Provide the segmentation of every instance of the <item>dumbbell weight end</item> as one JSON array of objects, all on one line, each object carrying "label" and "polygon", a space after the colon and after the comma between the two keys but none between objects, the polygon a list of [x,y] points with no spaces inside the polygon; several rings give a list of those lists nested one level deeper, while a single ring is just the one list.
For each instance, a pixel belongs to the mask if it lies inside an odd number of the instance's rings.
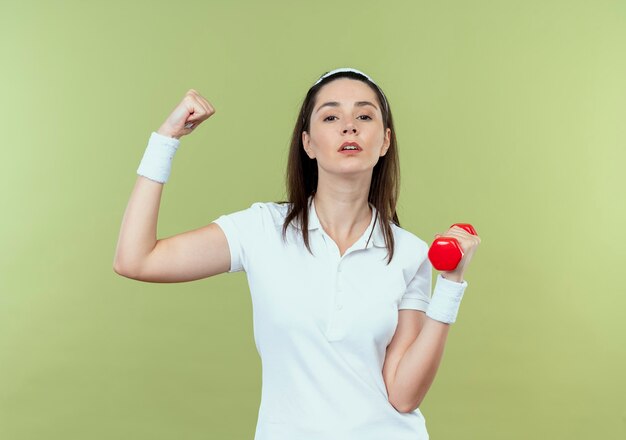
[{"label": "dumbbell weight end", "polygon": [[[438,237],[432,244],[428,253],[428,257],[434,268],[440,271],[451,271],[455,269],[463,256],[463,252],[461,246],[455,238],[447,237]],[[462,228],[472,235],[477,235],[476,231],[471,224],[465,223],[456,223],[451,226],[457,226]]]}]

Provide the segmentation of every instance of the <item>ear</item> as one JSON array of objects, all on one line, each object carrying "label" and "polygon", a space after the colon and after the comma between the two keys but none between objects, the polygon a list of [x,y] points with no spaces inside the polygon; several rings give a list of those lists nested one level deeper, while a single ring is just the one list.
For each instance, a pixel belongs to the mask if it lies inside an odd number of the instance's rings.
[{"label": "ear", "polygon": [[303,131],[302,134],[302,143],[305,151],[309,158],[314,159],[315,155],[310,145],[310,138],[309,134],[305,131]]},{"label": "ear", "polygon": [[382,147],[380,157],[384,156],[387,152],[388,149],[390,145],[390,141],[391,129],[387,127],[385,134],[385,138]]}]

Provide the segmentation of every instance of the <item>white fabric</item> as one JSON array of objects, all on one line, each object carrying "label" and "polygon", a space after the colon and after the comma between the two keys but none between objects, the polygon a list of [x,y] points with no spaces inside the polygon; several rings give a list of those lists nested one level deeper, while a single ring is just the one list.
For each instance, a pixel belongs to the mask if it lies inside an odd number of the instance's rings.
[{"label": "white fabric", "polygon": [[247,209],[221,216],[215,220],[225,233],[231,253],[231,272],[246,271],[252,299],[254,339],[262,364],[262,394],[254,440],[428,440],[424,418],[419,409],[408,413],[398,412],[389,402],[382,374],[386,348],[395,333],[399,309],[427,310],[429,302],[432,278],[432,267],[427,257],[428,244],[415,235],[392,224],[396,254],[388,267],[382,230],[378,221],[368,244],[376,213],[372,205],[373,216],[365,233],[341,257],[337,246],[321,227],[312,198],[309,198],[310,208],[308,227],[312,256],[305,247],[298,227],[291,224],[287,230],[287,244],[282,243],[282,226],[289,205],[270,202],[253,204]]},{"label": "white fabric", "polygon": [[363,72],[357,69],[346,67],[342,67],[344,68],[338,68],[330,71],[320,77],[314,84],[314,86],[318,84],[320,82],[325,78],[336,73],[343,72],[351,72],[363,75],[364,76],[371,82],[375,84],[377,84],[372,80],[373,79]]},{"label": "white fabric", "polygon": [[156,132],[152,132],[145,151],[136,173],[159,183],[166,183],[169,178],[171,170],[171,164],[174,156],[180,143],[179,139],[174,138],[162,135]]},{"label": "white fabric", "polygon": [[467,286],[467,282],[465,280],[461,283],[448,280],[439,274],[437,278],[437,285],[441,287],[436,291],[432,298],[426,313],[429,318],[445,323],[450,324],[455,322],[463,295],[464,291]]}]

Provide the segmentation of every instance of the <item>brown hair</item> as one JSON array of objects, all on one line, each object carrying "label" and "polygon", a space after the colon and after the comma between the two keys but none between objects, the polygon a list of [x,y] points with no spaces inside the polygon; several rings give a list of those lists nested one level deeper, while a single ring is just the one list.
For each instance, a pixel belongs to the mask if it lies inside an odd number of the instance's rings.
[{"label": "brown hair", "polygon": [[400,174],[397,144],[391,111],[387,100],[380,88],[366,77],[358,73],[349,71],[344,71],[330,75],[310,88],[302,104],[293,132],[290,145],[286,175],[286,181],[288,201],[277,202],[292,204],[283,224],[282,235],[284,241],[288,225],[296,218],[301,226],[302,235],[306,248],[312,254],[309,243],[308,230],[309,207],[308,198],[316,192],[318,180],[317,160],[309,158],[304,151],[302,140],[302,133],[309,130],[310,118],[314,107],[317,94],[324,85],[336,79],[344,77],[362,81],[369,85],[376,94],[381,108],[384,129],[391,128],[390,144],[386,154],[380,157],[373,170],[368,198],[368,202],[375,206],[377,211],[374,228],[377,220],[381,224],[385,242],[388,252],[388,264],[392,260],[394,252],[394,242],[393,235],[389,221],[400,226],[396,210],[396,204],[398,199]]}]

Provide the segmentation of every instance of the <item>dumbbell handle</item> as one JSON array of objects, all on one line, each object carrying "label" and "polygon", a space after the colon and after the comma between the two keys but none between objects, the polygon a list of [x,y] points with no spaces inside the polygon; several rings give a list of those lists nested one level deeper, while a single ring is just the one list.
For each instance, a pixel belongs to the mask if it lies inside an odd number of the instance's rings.
[{"label": "dumbbell handle", "polygon": [[[451,237],[438,237],[432,244],[428,252],[428,256],[434,268],[440,271],[451,271],[455,269],[463,256],[463,251],[460,245],[456,239]],[[471,224],[465,223],[455,223],[450,227],[457,226],[465,230],[472,235],[478,235],[476,231]]]}]

